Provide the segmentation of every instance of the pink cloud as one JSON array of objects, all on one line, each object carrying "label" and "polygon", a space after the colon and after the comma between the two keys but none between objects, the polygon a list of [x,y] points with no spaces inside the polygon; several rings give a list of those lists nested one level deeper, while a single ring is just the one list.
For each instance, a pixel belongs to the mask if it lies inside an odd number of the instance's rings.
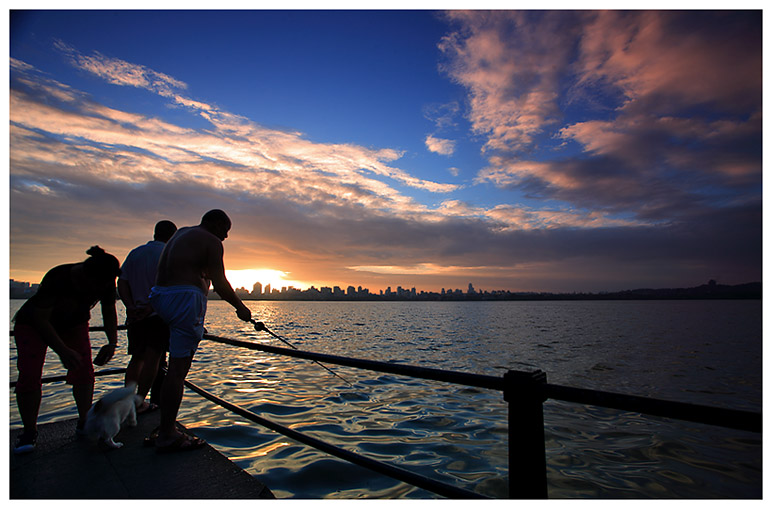
[{"label": "pink cloud", "polygon": [[[561,199],[570,204],[647,215],[654,209],[674,213],[680,205],[688,210],[709,195],[729,203],[738,192],[756,192],[760,184],[761,92],[761,60],[760,17],[753,13],[696,11],[548,11],[453,12],[447,16],[460,27],[445,38],[440,46],[450,60],[445,68],[449,75],[468,90],[469,114],[473,132],[484,136],[489,165],[478,173],[477,183],[490,182],[503,189],[518,189],[532,197]],[[551,141],[565,142],[548,155],[541,149]]]},{"label": "pink cloud", "polygon": [[582,31],[579,61],[577,65],[581,84],[602,82],[622,90],[627,100],[626,108],[635,108],[640,101],[655,114],[695,105],[708,104],[722,111],[742,112],[759,107],[761,95],[761,44],[747,30],[751,28],[742,26],[735,13],[687,13],[660,11],[603,11],[590,16]]},{"label": "pink cloud", "polygon": [[448,156],[453,155],[455,148],[455,143],[453,140],[443,139],[430,135],[425,138],[425,143],[428,150],[435,153]]},{"label": "pink cloud", "polygon": [[559,13],[546,13],[538,23],[533,23],[529,13],[520,11],[470,12],[450,12],[447,17],[463,26],[459,30],[448,35],[441,41],[440,48],[449,58],[449,62],[444,68],[451,78],[468,89],[471,109],[469,116],[474,132],[487,135],[486,150],[525,150],[546,127],[555,123],[559,115],[558,103],[561,71],[568,65],[571,45],[567,43],[573,30],[563,24],[563,15]]}]

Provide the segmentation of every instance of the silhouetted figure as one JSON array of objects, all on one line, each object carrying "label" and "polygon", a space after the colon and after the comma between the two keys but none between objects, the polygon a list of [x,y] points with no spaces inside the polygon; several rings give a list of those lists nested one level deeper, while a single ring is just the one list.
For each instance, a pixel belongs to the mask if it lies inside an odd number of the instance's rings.
[{"label": "silhouetted figure", "polygon": [[226,277],[223,261],[223,244],[231,227],[231,221],[222,210],[211,210],[204,215],[198,226],[180,228],[164,247],[159,264],[156,283],[151,292],[150,304],[170,327],[169,354],[169,368],[162,388],[161,405],[161,421],[155,443],[159,451],[185,450],[200,447],[204,441],[175,429],[175,422],[183,396],[184,382],[191,365],[193,356],[204,333],[208,289],[211,283],[221,298],[233,306],[241,320],[247,321],[251,320],[251,312],[235,293]]},{"label": "silhouetted figure", "polygon": [[[150,391],[150,403],[156,407],[160,407],[161,393],[163,383],[168,365],[165,354],[160,357],[156,376]],[[167,344],[167,352],[168,350],[168,342]]]},{"label": "silhouetted figure", "polygon": [[158,373],[159,361],[168,349],[169,337],[169,328],[151,307],[149,300],[151,289],[156,280],[158,262],[165,244],[178,229],[172,221],[162,220],[155,225],[153,240],[135,248],[129,253],[121,267],[121,274],[118,281],[118,293],[126,308],[127,324],[128,352],[131,356],[125,375],[125,383],[135,382],[137,386],[137,394],[143,399],[142,403],[137,409],[138,415],[158,408],[155,404],[144,401]]},{"label": "silhouetted figure", "polygon": [[15,389],[18,408],[25,429],[16,442],[15,452],[27,452],[34,449],[37,436],[37,420],[42,397],[42,372],[48,347],[56,353],[67,370],[67,383],[71,385],[79,416],[76,430],[82,430],[93,398],[94,379],[89,332],[90,309],[99,302],[108,343],[101,348],[94,363],[100,365],[107,363],[113,356],[117,345],[116,280],[120,273],[119,261],[97,245],[87,251],[89,258],[82,262],[57,266],[48,271],[42,280],[36,293],[20,309],[14,318],[14,330],[17,349],[18,380]]}]

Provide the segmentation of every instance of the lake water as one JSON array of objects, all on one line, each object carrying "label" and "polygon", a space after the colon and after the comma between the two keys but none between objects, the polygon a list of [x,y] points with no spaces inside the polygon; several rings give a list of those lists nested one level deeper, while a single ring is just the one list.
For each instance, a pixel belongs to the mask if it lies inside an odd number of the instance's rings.
[{"label": "lake water", "polygon": [[[248,301],[255,317],[299,348],[329,354],[497,376],[508,370],[544,370],[551,383],[761,412],[762,390],[762,305],[760,301],[418,302],[288,302]],[[499,392],[418,380],[339,366],[329,366],[353,384],[347,385],[312,362],[228,346],[203,340],[188,379],[213,393],[269,419],[328,442],[488,496],[507,496],[507,408]],[[759,498],[762,494],[762,435],[550,400],[544,404],[548,486],[550,498]],[[248,472],[258,477],[280,498],[433,498],[432,494],[320,452],[264,429],[187,391],[178,419]],[[280,342],[238,320],[228,303],[211,300],[207,320],[208,333],[284,347]],[[69,389],[59,383],[45,386],[40,423],[75,416]],[[97,379],[97,394],[122,385],[122,375]],[[12,428],[21,425],[12,394],[9,417]],[[62,372],[57,357],[49,352],[48,373]],[[15,380],[15,345],[11,339],[11,380]],[[121,352],[109,366],[125,366],[128,358]],[[95,352],[104,341],[103,333],[92,333]],[[92,311],[92,325],[102,325],[99,311]],[[12,315],[23,301],[11,301]]]}]

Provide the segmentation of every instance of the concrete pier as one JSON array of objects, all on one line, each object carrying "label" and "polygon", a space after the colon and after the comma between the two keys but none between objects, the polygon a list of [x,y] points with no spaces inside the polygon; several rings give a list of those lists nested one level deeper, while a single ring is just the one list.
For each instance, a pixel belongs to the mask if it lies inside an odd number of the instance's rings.
[{"label": "concrete pier", "polygon": [[137,428],[124,427],[115,440],[125,443],[121,449],[109,449],[95,440],[75,436],[76,419],[40,425],[36,450],[27,454],[14,454],[13,446],[20,429],[10,430],[10,499],[245,499],[276,498],[265,485],[230,461],[209,445],[197,450],[158,454],[153,447],[144,447],[143,440],[159,423],[160,411],[139,416]]}]

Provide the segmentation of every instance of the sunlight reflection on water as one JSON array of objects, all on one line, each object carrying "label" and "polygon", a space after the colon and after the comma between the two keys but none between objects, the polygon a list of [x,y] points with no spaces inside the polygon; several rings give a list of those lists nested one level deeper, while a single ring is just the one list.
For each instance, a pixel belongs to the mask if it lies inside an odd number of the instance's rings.
[{"label": "sunlight reflection on water", "polygon": [[[415,303],[247,302],[256,317],[299,348],[331,354],[499,376],[507,369],[543,369],[554,383],[758,411],[761,404],[761,306],[759,302],[541,302]],[[337,366],[329,366],[353,384],[351,388],[312,362],[203,341],[188,379],[209,391],[269,419],[328,442],[495,498],[507,495],[507,411],[500,393]],[[650,419],[634,413],[549,401],[545,403],[545,432],[550,497],[661,498],[759,497],[761,493],[761,451],[759,435],[661,419]],[[322,453],[267,430],[187,392],[179,420],[264,483],[280,498],[430,498],[434,495]],[[211,301],[206,328],[213,334],[281,346],[277,341],[238,320],[227,303]],[[45,387],[42,423],[74,415],[69,389],[60,383]],[[120,386],[123,377],[100,379],[97,392]],[[122,351],[110,365],[123,367],[128,359]],[[11,426],[19,425],[15,404],[11,404]],[[15,379],[15,346],[12,341],[11,379]],[[95,350],[103,343],[103,336],[94,333]],[[59,368],[58,359],[49,353],[50,367]],[[92,324],[101,323],[97,312]]]}]

